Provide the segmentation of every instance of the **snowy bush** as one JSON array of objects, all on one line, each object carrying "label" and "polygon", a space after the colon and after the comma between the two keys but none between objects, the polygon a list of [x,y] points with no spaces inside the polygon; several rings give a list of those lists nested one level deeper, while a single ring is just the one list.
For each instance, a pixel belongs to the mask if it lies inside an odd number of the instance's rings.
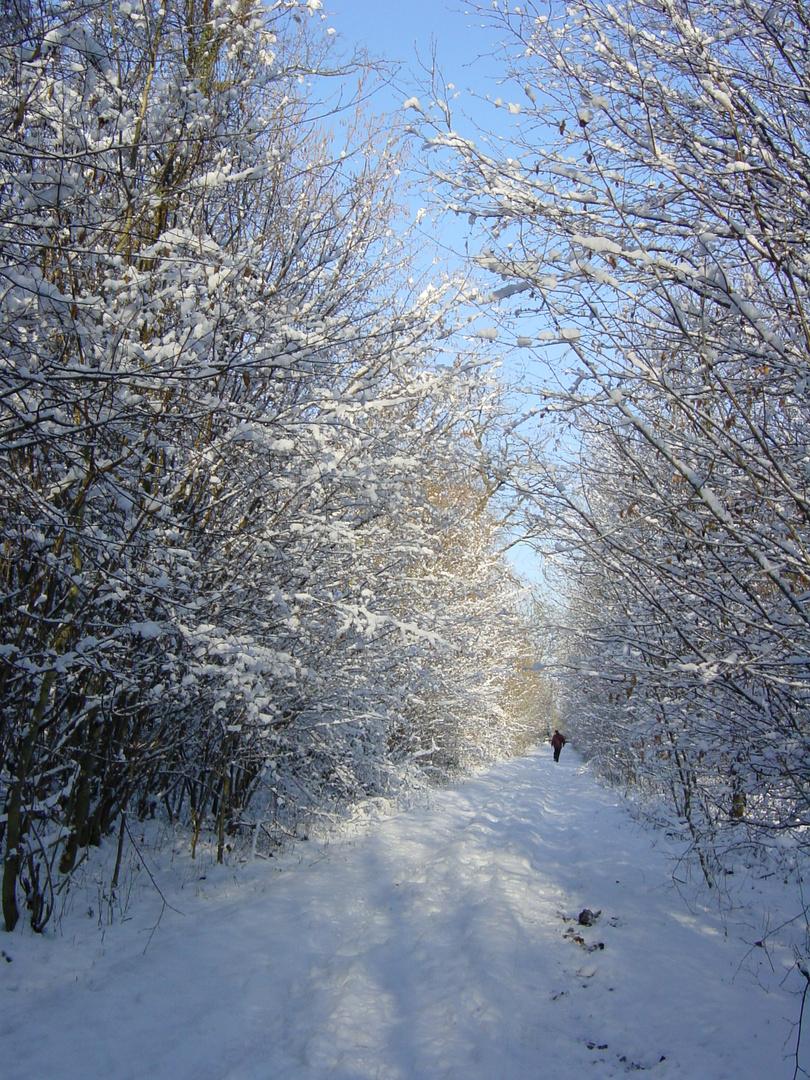
[{"label": "snowy bush", "polygon": [[531,4],[479,11],[500,32],[505,78],[526,97],[497,154],[495,141],[473,143],[445,123],[424,124],[449,209],[472,220],[479,239],[478,262],[500,282],[491,299],[525,323],[536,343],[534,392],[550,452],[528,450],[520,486],[538,551],[567,571],[568,606],[559,651],[567,670],[569,730],[607,776],[663,796],[700,848],[775,841],[789,830],[801,840],[810,821],[808,694],[810,670],[810,487],[808,425],[809,182],[807,13],[801,4],[739,0],[732,4],[636,0],[617,7],[599,0],[577,0],[548,16]]},{"label": "snowy bush", "polygon": [[[17,6],[0,51],[0,775],[3,919],[13,929],[23,894],[36,930],[47,924],[57,890],[88,847],[131,814],[181,816],[193,833],[213,827],[221,859],[226,835],[284,808],[324,808],[386,788],[401,757],[439,754],[442,770],[459,761],[466,722],[491,722],[499,687],[521,669],[523,646],[504,652],[505,677],[469,679],[478,642],[463,631],[467,608],[456,602],[461,567],[438,569],[446,530],[458,528],[468,500],[486,495],[466,422],[496,415],[498,392],[473,355],[452,346],[452,284],[412,285],[407,239],[393,229],[402,149],[386,124],[376,122],[359,106],[373,73],[336,57],[307,5],[142,0],[115,6],[73,0]],[[492,532],[472,573],[481,600],[491,588],[512,613],[504,638],[522,618]],[[438,488],[462,493],[458,499],[430,499]],[[469,654],[466,668],[449,660],[459,649]]]}]

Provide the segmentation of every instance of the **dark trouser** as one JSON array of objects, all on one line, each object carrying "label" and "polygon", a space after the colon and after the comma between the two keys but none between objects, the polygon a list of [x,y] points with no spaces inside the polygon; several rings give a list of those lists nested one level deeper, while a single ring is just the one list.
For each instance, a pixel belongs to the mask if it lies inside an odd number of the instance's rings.
[{"label": "dark trouser", "polygon": [[561,751],[562,747],[555,747],[553,750],[553,757],[555,762],[559,761]]}]

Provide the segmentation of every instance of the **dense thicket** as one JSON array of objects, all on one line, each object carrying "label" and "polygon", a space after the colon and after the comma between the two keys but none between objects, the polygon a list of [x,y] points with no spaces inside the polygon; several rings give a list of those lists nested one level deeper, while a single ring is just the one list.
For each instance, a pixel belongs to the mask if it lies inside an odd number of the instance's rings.
[{"label": "dense thicket", "polygon": [[497,421],[497,392],[472,355],[462,358],[447,345],[453,296],[448,286],[413,283],[407,249],[392,229],[401,159],[395,137],[369,121],[345,89],[365,91],[368,72],[333,58],[315,0],[269,4],[212,0],[21,2],[4,5],[0,71],[0,832],[3,855],[2,904],[6,929],[14,928],[24,899],[36,930],[46,925],[58,892],[89,845],[131,815],[161,812],[215,832],[221,858],[227,834],[247,826],[268,831],[369,792],[385,791],[395,770],[411,761],[442,770],[523,737],[499,710],[531,648],[521,591],[504,569],[480,463],[481,428]]},{"label": "dense thicket", "polygon": [[503,110],[514,118],[501,153],[463,139],[446,122],[446,103],[421,127],[433,144],[448,205],[474,222],[481,238],[479,262],[502,279],[493,297],[527,321],[519,331],[545,369],[535,383],[540,411],[558,438],[554,468],[530,462],[521,490],[537,535],[556,538],[544,551],[567,565],[570,585],[567,649],[569,728],[607,774],[664,796],[709,857],[704,843],[803,836],[810,819],[810,607],[810,462],[808,377],[810,269],[806,239],[810,222],[810,16],[801,0],[688,3],[682,0],[634,0],[615,6],[595,0],[573,0],[564,10],[494,5],[483,15],[501,34],[504,60]]}]

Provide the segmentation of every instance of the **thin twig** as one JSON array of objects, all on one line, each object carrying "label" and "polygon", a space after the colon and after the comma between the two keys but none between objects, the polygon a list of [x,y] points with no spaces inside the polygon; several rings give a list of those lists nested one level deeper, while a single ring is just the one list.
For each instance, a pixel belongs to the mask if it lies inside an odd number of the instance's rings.
[{"label": "thin twig", "polygon": [[142,955],[145,955],[147,950],[156,931],[159,928],[161,920],[167,904],[164,898],[161,911],[155,924],[151,929],[150,933],[143,951]]},{"label": "thin twig", "polygon": [[797,1040],[795,1054],[795,1067],[793,1076],[793,1080],[797,1080],[800,1071],[807,1075],[806,1070],[800,1070],[799,1059],[799,1055],[802,1032],[803,1013],[808,992],[810,989],[810,973],[805,965],[799,960],[796,966],[806,981],[802,996],[798,1026]]},{"label": "thin twig", "polygon": [[129,826],[125,822],[125,827],[127,834],[140,861],[147,873],[153,886],[163,902],[164,908],[168,907],[177,914],[184,915],[184,913],[170,904],[167,900],[157,883],[152,873],[132,836]]}]

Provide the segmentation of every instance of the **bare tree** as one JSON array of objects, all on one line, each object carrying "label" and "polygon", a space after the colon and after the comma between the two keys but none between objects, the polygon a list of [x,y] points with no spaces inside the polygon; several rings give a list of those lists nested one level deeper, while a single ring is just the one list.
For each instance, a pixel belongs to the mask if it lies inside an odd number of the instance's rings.
[{"label": "bare tree", "polygon": [[[0,771],[3,917],[12,930],[23,896],[36,930],[51,918],[55,897],[88,848],[118,824],[123,845],[127,815],[165,814],[189,822],[193,848],[202,829],[212,830],[221,860],[229,834],[258,826],[253,807],[273,804],[282,823],[388,788],[404,758],[412,762],[432,736],[399,739],[404,725],[439,730],[416,706],[423,691],[456,701],[467,669],[446,664],[464,636],[465,605],[454,602],[455,569],[438,592],[424,588],[458,508],[430,504],[425,493],[446,481],[474,488],[478,469],[463,434],[470,419],[496,409],[496,394],[466,343],[451,340],[456,287],[417,279],[406,233],[394,229],[404,148],[391,124],[375,120],[362,105],[373,70],[337,56],[315,3],[127,2],[115,5],[78,1],[20,7],[0,56]],[[479,556],[491,576],[494,556],[484,544]]]},{"label": "bare tree", "polygon": [[444,106],[423,109],[418,124],[436,150],[436,172],[449,208],[469,216],[480,238],[478,263],[501,279],[489,299],[524,322],[517,331],[545,369],[535,384],[541,414],[559,442],[553,457],[528,463],[520,487],[539,549],[569,564],[577,632],[567,640],[576,661],[571,685],[583,740],[607,771],[666,793],[695,836],[719,835],[734,843],[747,825],[759,840],[808,822],[808,581],[808,261],[804,237],[810,202],[810,146],[807,141],[808,17],[802,3],[691,4],[637,0],[619,6],[576,0],[563,13],[529,4],[480,12],[500,32],[504,61],[503,108],[514,120],[501,154],[458,135]]}]

